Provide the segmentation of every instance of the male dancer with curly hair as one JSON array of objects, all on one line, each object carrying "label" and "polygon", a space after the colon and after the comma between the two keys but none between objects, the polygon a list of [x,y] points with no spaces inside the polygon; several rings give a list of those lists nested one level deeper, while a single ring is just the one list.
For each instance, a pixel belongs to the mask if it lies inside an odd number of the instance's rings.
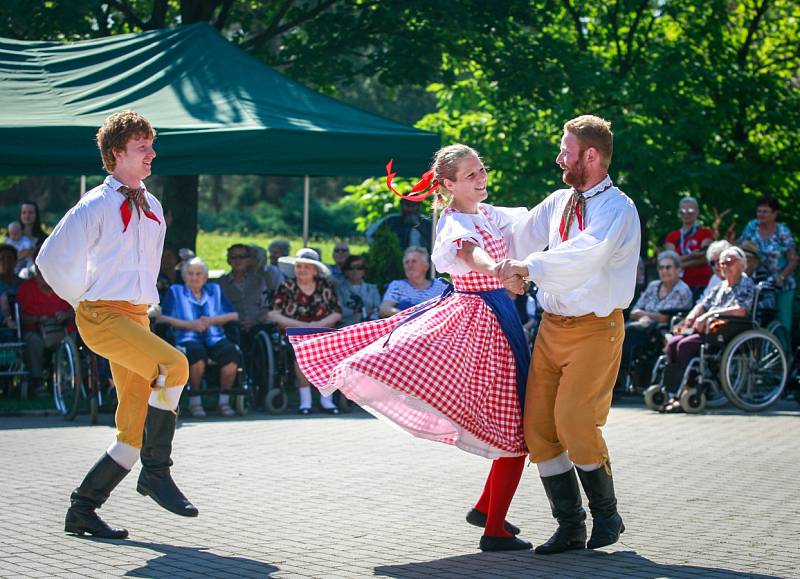
[{"label": "male dancer with curly hair", "polygon": [[88,533],[97,537],[123,539],[129,534],[126,529],[110,527],[95,512],[141,457],[142,467],[136,488],[140,494],[152,497],[161,507],[183,516],[197,516],[198,510],[180,491],[170,475],[172,444],[180,395],[188,379],[188,364],[184,354],[150,332],[147,307],[159,301],[156,285],[166,228],[161,204],[145,187],[142,180],[151,174],[151,164],[156,155],[152,144],[157,135],[147,119],[129,110],[109,116],[97,133],[97,142],[107,176],[103,183],[86,194],[59,222],[37,256],[36,264],[52,288],[76,309],[76,321],[83,341],[96,353],[110,360],[119,402],[115,417],[118,436],[72,493],[65,521],[65,532],[82,535]]}]

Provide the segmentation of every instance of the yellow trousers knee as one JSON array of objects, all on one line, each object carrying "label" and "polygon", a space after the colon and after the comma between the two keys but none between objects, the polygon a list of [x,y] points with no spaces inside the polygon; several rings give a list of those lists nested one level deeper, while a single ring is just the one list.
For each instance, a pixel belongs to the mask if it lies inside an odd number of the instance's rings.
[{"label": "yellow trousers knee", "polygon": [[117,429],[117,440],[137,448],[142,447],[142,434],[147,413],[150,394],[161,369],[166,373],[166,387],[182,387],[188,382],[188,361],[182,353],[150,331],[146,305],[137,305],[121,301],[80,302],[76,315],[76,322],[82,339],[91,350],[109,360],[118,398],[118,406],[115,417]]},{"label": "yellow trousers knee", "polygon": [[606,422],[620,361],[624,336],[624,323],[621,310],[616,310],[606,317],[600,318],[593,314],[577,317],[566,317],[545,313],[537,336],[528,379],[523,423],[526,442],[533,462],[542,462],[553,458],[567,450],[571,461],[577,464],[600,464],[608,461],[608,450],[601,431]]}]

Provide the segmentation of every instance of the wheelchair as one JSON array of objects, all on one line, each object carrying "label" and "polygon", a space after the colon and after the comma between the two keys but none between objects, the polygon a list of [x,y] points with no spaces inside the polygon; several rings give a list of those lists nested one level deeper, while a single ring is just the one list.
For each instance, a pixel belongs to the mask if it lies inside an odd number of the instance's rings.
[{"label": "wheelchair", "polygon": [[280,414],[287,409],[289,401],[289,393],[294,386],[296,381],[294,373],[294,355],[287,338],[280,330],[277,325],[269,324],[258,331],[253,339],[250,360],[250,368],[257,393],[258,406],[262,406],[269,414]]},{"label": "wheelchair", "polygon": [[[242,416],[248,414],[249,410],[257,405],[256,387],[247,368],[247,361],[241,346],[241,334],[239,322],[230,322],[224,326],[225,335],[236,347],[238,354],[238,364],[236,377],[233,386],[228,392],[231,398],[231,405],[237,415]],[[207,361],[200,394],[219,394],[221,389],[212,385],[218,382],[219,365],[213,360],[209,358]],[[171,343],[176,343],[169,327],[156,332]],[[191,392],[190,387],[187,383],[186,392]],[[175,346],[180,350],[180,346]]]},{"label": "wheelchair", "polygon": [[[776,321],[765,322],[774,313],[766,309],[759,311],[760,297],[773,289],[764,284],[758,284],[752,316],[748,318],[725,316],[715,316],[709,324],[710,329],[701,347],[700,355],[691,360],[682,375],[676,365],[667,365],[665,354],[659,357],[653,369],[651,379],[652,384],[644,393],[644,400],[647,407],[653,410],[661,410],[672,398],[678,401],[682,410],[687,413],[699,413],[707,407],[721,407],[729,401],[742,410],[752,412],[763,411],[780,399],[787,382],[790,359],[780,336],[786,330]],[[669,391],[669,385],[678,383],[674,396]],[[715,323],[719,331],[713,331]]]},{"label": "wheelchair", "polygon": [[15,328],[0,328],[0,382],[5,393],[18,392],[22,401],[28,398],[28,379],[29,373],[26,369],[23,362],[24,343],[21,330],[19,306],[15,303],[8,303],[14,313]]},{"label": "wheelchair", "polygon": [[53,398],[57,412],[63,416],[65,420],[72,421],[80,411],[83,401],[88,410],[91,424],[98,424],[100,410],[113,411],[117,403],[116,390],[109,386],[110,369],[108,361],[91,351],[77,335],[63,338],[53,355],[52,371]]}]

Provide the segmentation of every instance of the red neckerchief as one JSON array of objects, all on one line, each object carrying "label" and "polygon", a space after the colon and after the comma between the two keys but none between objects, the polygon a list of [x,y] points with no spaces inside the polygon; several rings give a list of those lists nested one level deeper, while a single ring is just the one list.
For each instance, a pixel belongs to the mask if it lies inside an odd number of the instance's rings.
[{"label": "red neckerchief", "polygon": [[122,185],[116,190],[122,194],[125,198],[120,207],[121,215],[124,227],[123,232],[126,232],[132,216],[132,210],[134,205],[140,213],[144,213],[144,215],[160,224],[161,223],[157,216],[152,212],[147,201],[144,188],[139,188],[133,189],[125,185]]}]

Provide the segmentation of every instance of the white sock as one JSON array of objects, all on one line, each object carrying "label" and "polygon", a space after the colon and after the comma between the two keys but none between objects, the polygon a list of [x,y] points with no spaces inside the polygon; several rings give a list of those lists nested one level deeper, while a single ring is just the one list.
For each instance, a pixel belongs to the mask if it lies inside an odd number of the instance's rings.
[{"label": "white sock", "polygon": [[[178,406],[183,389],[183,386],[177,386],[164,389],[159,388],[151,392],[148,402],[149,405],[163,410],[174,411]],[[167,402],[162,401],[160,398],[160,393],[166,392]]]},{"label": "white sock", "polygon": [[140,449],[119,441],[115,441],[105,452],[118,464],[123,468],[129,471],[135,465],[139,458],[140,454]]},{"label": "white sock", "polygon": [[576,466],[585,472],[590,472],[598,469],[602,467],[604,463],[601,463],[597,464],[576,464]]},{"label": "white sock", "polygon": [[300,409],[310,409],[312,405],[312,401],[311,388],[309,387],[299,387],[300,405]]},{"label": "white sock", "polygon": [[202,399],[200,395],[191,395],[189,399],[189,405],[192,406],[202,406]]},{"label": "white sock", "polygon": [[540,477],[546,477],[559,475],[569,471],[573,468],[573,464],[569,459],[567,453],[564,452],[551,459],[542,462],[536,463]]},{"label": "white sock", "polygon": [[219,399],[218,403],[220,406],[229,404],[230,400],[230,395],[228,394],[224,394],[220,393],[219,395]]},{"label": "white sock", "polygon": [[333,400],[333,395],[320,395],[320,405],[325,409],[332,409],[336,407],[336,406]]}]

